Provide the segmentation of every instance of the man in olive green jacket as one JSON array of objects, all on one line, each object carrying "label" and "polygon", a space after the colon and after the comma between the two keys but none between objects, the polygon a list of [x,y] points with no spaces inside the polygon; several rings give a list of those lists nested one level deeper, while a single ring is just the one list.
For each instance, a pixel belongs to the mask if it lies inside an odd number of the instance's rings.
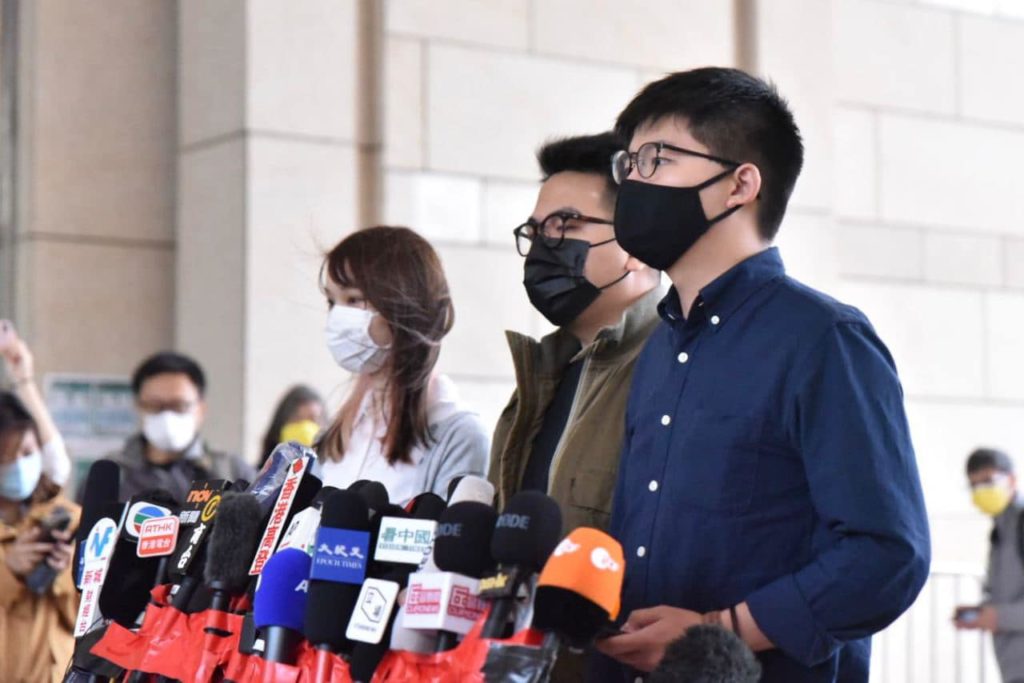
[{"label": "man in olive green jacket", "polygon": [[656,305],[664,295],[659,273],[630,257],[615,241],[612,221],[618,188],[611,174],[610,157],[624,146],[610,133],[559,140],[546,145],[537,153],[543,180],[533,215],[516,230],[517,248],[524,258],[524,284],[532,304],[558,329],[539,341],[511,331],[507,335],[515,367],[517,388],[498,422],[492,445],[490,478],[497,488],[499,508],[518,490],[541,490],[555,498],[562,507],[565,532],[582,525],[606,529],[623,438],[625,407],[635,361],[658,319]]}]

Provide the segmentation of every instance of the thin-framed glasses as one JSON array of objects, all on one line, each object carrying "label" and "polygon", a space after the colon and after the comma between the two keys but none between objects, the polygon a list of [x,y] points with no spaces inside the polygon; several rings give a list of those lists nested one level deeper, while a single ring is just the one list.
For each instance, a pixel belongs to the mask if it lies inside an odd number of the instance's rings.
[{"label": "thin-framed glasses", "polygon": [[550,214],[539,222],[531,218],[513,230],[518,253],[524,257],[528,254],[534,240],[539,235],[546,245],[551,248],[558,248],[564,240],[566,227],[570,222],[614,225],[612,220],[588,216],[569,211],[557,211]]},{"label": "thin-framed glasses", "polygon": [[650,178],[664,160],[661,155],[663,150],[668,150],[682,154],[708,159],[729,167],[740,167],[740,162],[734,161],[661,142],[647,142],[640,146],[636,152],[621,150],[612,155],[611,161],[613,178],[617,184],[621,184],[635,167],[641,178]]}]

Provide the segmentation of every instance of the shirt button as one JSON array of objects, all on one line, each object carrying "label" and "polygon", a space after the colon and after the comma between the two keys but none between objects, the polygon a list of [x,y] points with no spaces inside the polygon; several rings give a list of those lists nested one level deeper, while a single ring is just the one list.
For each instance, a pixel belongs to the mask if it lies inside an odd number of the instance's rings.
[{"label": "shirt button", "polygon": [[637,553],[636,553],[638,557],[643,558],[646,554],[646,549],[643,545],[637,548]]},{"label": "shirt button", "polygon": [[678,362],[682,364],[684,364],[688,362],[689,357],[687,353],[685,352],[681,352],[677,357]]},{"label": "shirt button", "polygon": [[721,321],[720,317],[716,315],[713,315],[710,320],[712,324],[713,325],[717,326]]},{"label": "shirt button", "polygon": [[659,486],[658,482],[656,480],[652,480],[649,484],[649,491],[654,492],[658,490]]},{"label": "shirt button", "polygon": [[661,424],[664,426],[668,426],[671,422],[671,417],[668,415],[663,415],[661,419]]}]

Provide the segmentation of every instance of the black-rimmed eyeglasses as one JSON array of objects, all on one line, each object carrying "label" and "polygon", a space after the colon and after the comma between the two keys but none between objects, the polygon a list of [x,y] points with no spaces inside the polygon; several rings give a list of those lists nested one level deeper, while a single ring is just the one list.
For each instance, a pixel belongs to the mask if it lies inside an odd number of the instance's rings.
[{"label": "black-rimmed eyeglasses", "polygon": [[621,150],[612,155],[611,161],[613,177],[616,183],[621,184],[635,167],[641,178],[650,178],[664,160],[661,155],[663,150],[668,150],[678,153],[707,159],[731,167],[737,167],[742,165],[738,162],[660,142],[648,142],[640,146],[636,152]]},{"label": "black-rimmed eyeglasses", "polygon": [[528,254],[535,238],[539,235],[546,245],[551,248],[558,248],[564,240],[567,226],[571,223],[589,223],[609,225],[614,225],[612,220],[588,216],[568,211],[557,211],[549,215],[539,222],[531,218],[515,228],[513,232],[518,253],[524,257]]}]

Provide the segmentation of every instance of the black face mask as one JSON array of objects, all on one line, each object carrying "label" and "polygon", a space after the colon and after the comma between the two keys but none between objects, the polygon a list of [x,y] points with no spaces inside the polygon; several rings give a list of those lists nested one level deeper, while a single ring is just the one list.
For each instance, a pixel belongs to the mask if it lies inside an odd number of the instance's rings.
[{"label": "black face mask", "polygon": [[589,249],[611,243],[614,239],[592,244],[583,240],[565,239],[556,249],[549,246],[540,238],[533,240],[524,265],[524,283],[530,302],[548,321],[557,326],[563,326],[575,320],[604,290],[618,283],[628,275],[628,271],[614,281],[602,287],[597,287],[584,277],[584,268]]},{"label": "black face mask", "polygon": [[615,237],[625,251],[647,265],[662,271],[674,264],[704,234],[715,224],[739,209],[742,205],[731,207],[710,220],[706,217],[700,199],[699,192],[733,173],[734,169],[729,169],[698,185],[690,187],[671,187],[630,180],[623,181],[619,190],[614,219]]}]

